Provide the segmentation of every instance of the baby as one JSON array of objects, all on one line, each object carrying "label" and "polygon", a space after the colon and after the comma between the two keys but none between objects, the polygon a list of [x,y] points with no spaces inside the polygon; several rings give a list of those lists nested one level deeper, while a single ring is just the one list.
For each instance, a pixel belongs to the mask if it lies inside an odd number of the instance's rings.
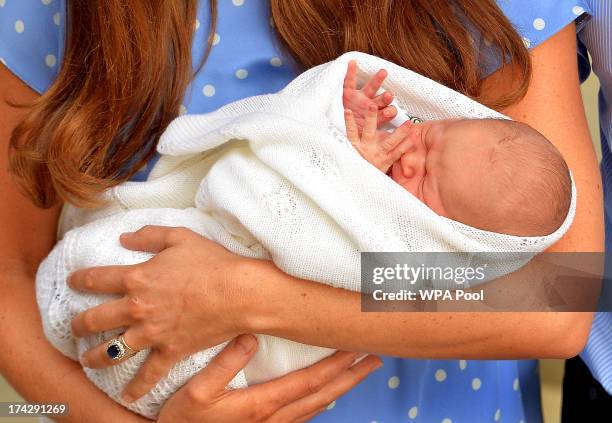
[{"label": "baby", "polygon": [[437,120],[420,123],[420,119],[409,119],[393,131],[377,129],[393,118],[398,112],[392,104],[393,95],[388,91],[376,96],[387,74],[383,69],[370,78],[361,89],[357,89],[356,64],[353,60],[348,66],[343,93],[347,137],[362,157],[386,174],[439,215],[483,230],[520,236],[543,236],[551,233],[560,227],[568,213],[571,201],[571,181],[568,167],[557,149],[541,134],[526,124],[504,119],[469,119]]},{"label": "baby", "polygon": [[[294,276],[353,291],[360,291],[360,251],[446,252],[465,251],[542,251],[564,233],[563,220],[571,222],[571,179],[561,155],[544,137],[524,124],[503,120],[440,120],[418,123],[408,120],[390,132],[383,128],[398,121],[403,112],[392,107],[393,95],[388,92],[377,95],[387,73],[380,71],[357,90],[356,63],[351,61],[346,74],[343,96],[347,137],[363,158],[384,173],[379,173],[357,158],[344,137],[337,137],[335,112],[333,130],[325,130],[330,116],[319,112],[322,103],[339,106],[338,79],[343,77],[345,62],[330,62],[319,74],[306,72],[280,94],[247,98],[211,114],[179,118],[166,132],[159,145],[165,170],[148,182],[123,184],[110,191],[110,205],[104,210],[84,211],[81,224],[69,223],[74,229],[67,231],[40,268],[35,281],[45,336],[61,351],[73,360],[120,332],[107,332],[76,339],[69,325],[74,315],[110,300],[109,296],[72,291],[65,282],[71,272],[82,267],[139,264],[152,255],[121,248],[117,242],[120,233],[137,230],[144,225],[186,226],[234,253],[257,259],[273,259],[278,268]],[[165,400],[213,358],[223,345],[205,349],[182,359],[146,396],[128,405],[119,395],[145,362],[146,354],[138,354],[108,369],[83,368],[87,375],[105,393],[137,413],[154,418]],[[256,355],[231,384],[232,388],[260,383],[310,365],[334,352],[330,349],[304,345],[268,335],[259,335]],[[504,258],[490,264],[489,274],[505,274],[524,264]],[[422,77],[397,69],[405,86],[428,87]],[[524,237],[550,235],[535,246],[523,245]],[[114,338],[105,351],[115,359],[117,350],[119,338]],[[412,194],[407,194],[389,182],[385,174]],[[435,214],[420,205],[412,196],[425,203]],[[522,236],[518,240],[512,239],[498,233]],[[314,75],[318,85],[308,85]]]}]

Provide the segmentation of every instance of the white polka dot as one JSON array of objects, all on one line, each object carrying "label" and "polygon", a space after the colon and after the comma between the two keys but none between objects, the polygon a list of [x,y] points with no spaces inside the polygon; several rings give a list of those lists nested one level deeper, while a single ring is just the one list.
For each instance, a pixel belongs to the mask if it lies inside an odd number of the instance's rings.
[{"label": "white polka dot", "polygon": [[51,0],[41,0],[42,4],[44,5],[48,5],[53,1]]},{"label": "white polka dot", "polygon": [[219,34],[217,33],[215,33],[213,37],[212,43],[213,45],[217,45],[220,42],[221,38]]},{"label": "white polka dot", "polygon": [[583,7],[579,6],[575,6],[572,8],[572,12],[576,15],[578,16],[584,13],[585,11]]},{"label": "white polka dot", "polygon": [[204,86],[202,91],[203,93],[206,97],[211,97],[215,95],[216,90],[214,86],[210,84],[208,84]]},{"label": "white polka dot", "polygon": [[374,420],[374,421],[369,422],[371,423],[378,423],[378,422]]},{"label": "white polka dot", "polygon": [[513,390],[518,391],[519,389],[519,379],[517,378],[515,378],[513,382]]},{"label": "white polka dot", "polygon": [[529,48],[531,44],[530,40],[526,37],[522,37],[522,40],[526,48]]},{"label": "white polka dot", "polygon": [[336,403],[335,399],[334,401],[330,403],[327,407],[327,410],[330,410],[334,408],[336,404]]},{"label": "white polka dot", "polygon": [[533,27],[537,30],[542,30],[544,29],[546,24],[543,18],[535,18],[533,22]]},{"label": "white polka dot", "polygon": [[0,59],[0,63],[1,63],[5,66],[6,66],[6,62],[1,56]]},{"label": "white polka dot", "polygon": [[187,113],[187,109],[185,105],[180,105],[179,110],[179,114],[182,115],[186,114]]},{"label": "white polka dot", "polygon": [[0,0],[0,7],[4,7],[5,5],[5,0]]},{"label": "white polka dot", "polygon": [[243,5],[245,0],[232,0],[233,5],[236,6],[241,6]]},{"label": "white polka dot", "polygon": [[239,69],[235,72],[235,76],[239,79],[245,79],[248,75],[248,71],[245,69]]},{"label": "white polka dot", "polygon": [[474,378],[472,381],[471,386],[472,384],[472,388],[474,391],[478,391],[481,387],[482,385],[482,381],[478,378]]},{"label": "white polka dot", "polygon": [[57,60],[55,55],[51,54],[50,54],[45,57],[45,62],[48,67],[54,67],[56,64]]},{"label": "white polka dot", "polygon": [[459,362],[459,366],[460,370],[465,370],[467,366],[467,361],[465,360],[460,360]]},{"label": "white polka dot", "polygon": [[199,20],[199,19],[196,18],[196,21],[194,27],[196,31],[198,30],[201,24]]},{"label": "white polka dot", "polygon": [[58,27],[60,24],[60,13],[55,13],[53,16],[53,21]]},{"label": "white polka dot", "polygon": [[282,61],[281,59],[277,57],[274,57],[270,59],[270,64],[273,66],[278,67],[282,66]]},{"label": "white polka dot", "polygon": [[414,406],[410,408],[408,412],[408,416],[410,419],[414,419],[417,417],[418,413],[418,407],[416,406]]},{"label": "white polka dot", "polygon": [[494,416],[494,420],[496,421],[500,421],[501,417],[501,410],[499,409],[497,409]]},{"label": "white polka dot", "polygon": [[452,420],[450,418],[446,418],[442,420],[441,423],[452,423]]},{"label": "white polka dot", "polygon": [[388,387],[391,389],[395,389],[400,385],[400,381],[399,377],[395,376],[393,376],[389,378],[388,383]]},{"label": "white polka dot", "polygon": [[23,33],[25,29],[25,25],[23,21],[21,20],[17,20],[15,23],[14,28],[15,26],[15,31],[18,33]]},{"label": "white polka dot", "polygon": [[435,379],[439,382],[443,382],[447,377],[446,371],[442,369],[438,369],[435,373]]}]

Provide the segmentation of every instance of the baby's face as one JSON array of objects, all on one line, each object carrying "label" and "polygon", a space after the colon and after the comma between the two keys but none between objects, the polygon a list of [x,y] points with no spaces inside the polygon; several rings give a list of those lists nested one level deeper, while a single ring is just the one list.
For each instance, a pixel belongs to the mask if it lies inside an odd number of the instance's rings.
[{"label": "baby's face", "polygon": [[494,145],[490,131],[483,130],[478,121],[462,120],[440,120],[413,124],[407,137],[411,145],[410,150],[390,168],[390,176],[398,183],[438,214],[468,224],[478,223],[479,218],[477,214],[478,204],[490,200],[483,197],[481,182],[486,175]]}]

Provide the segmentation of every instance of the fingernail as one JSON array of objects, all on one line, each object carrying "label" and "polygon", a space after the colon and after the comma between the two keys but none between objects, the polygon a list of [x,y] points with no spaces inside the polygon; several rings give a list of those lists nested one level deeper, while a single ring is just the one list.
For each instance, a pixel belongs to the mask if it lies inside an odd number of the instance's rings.
[{"label": "fingernail", "polygon": [[380,358],[376,357],[376,360],[374,365],[373,366],[373,370],[377,370],[382,367],[383,367],[383,362]]},{"label": "fingernail", "polygon": [[122,399],[127,402],[130,403],[131,403],[135,400],[134,399],[130,394],[124,393],[122,395]]},{"label": "fingernail", "polygon": [[89,361],[86,357],[81,357],[80,361],[81,365],[85,367],[89,367],[90,362]]},{"label": "fingernail", "polygon": [[242,335],[236,339],[235,344],[236,342],[236,347],[242,354],[246,355],[250,353],[255,346],[256,342],[255,338],[251,335]]},{"label": "fingernail", "polygon": [[355,361],[356,360],[364,354],[359,352],[352,352],[350,355],[351,362]]},{"label": "fingernail", "polygon": [[133,232],[125,232],[120,235],[123,237],[128,237],[133,235],[135,233]]}]

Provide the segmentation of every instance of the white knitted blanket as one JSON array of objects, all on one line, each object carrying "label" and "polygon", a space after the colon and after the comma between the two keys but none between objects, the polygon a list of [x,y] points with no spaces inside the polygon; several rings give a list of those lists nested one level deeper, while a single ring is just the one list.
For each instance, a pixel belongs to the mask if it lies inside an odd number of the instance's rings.
[{"label": "white knitted blanket", "polygon": [[[75,269],[103,265],[140,263],[152,255],[124,250],[118,243],[119,234],[148,225],[186,226],[240,255],[273,260],[280,269],[294,276],[354,291],[360,291],[360,251],[539,252],[554,243],[570,227],[575,207],[575,189],[569,215],[560,229],[550,236],[525,238],[485,232],[437,215],[417,199],[359,156],[344,135],[342,87],[348,60],[358,60],[361,80],[383,67],[390,73],[384,87],[395,94],[400,108],[423,119],[504,117],[496,112],[426,78],[384,60],[361,53],[347,53],[336,60],[303,73],[279,93],[240,100],[209,114],[178,117],[163,134],[158,149],[162,156],[146,183],[127,182],[104,193],[109,205],[96,210],[82,210],[67,206],[60,223],[60,240],[37,273],[37,296],[46,337],[63,353],[73,359],[118,333],[112,332],[77,340],[71,335],[70,320],[78,313],[108,300],[112,297],[75,293],[66,286],[66,277]],[[257,355],[231,385],[235,387],[262,382],[311,364],[334,352],[329,349],[305,345],[260,334]],[[181,360],[150,394],[127,407],[145,416],[154,417],[165,400],[201,368],[223,347],[219,346]],[[149,351],[143,351],[122,364],[103,370],[84,369],[91,381],[120,403],[119,394],[144,361]],[[505,274],[525,264],[524,256],[515,259],[501,254],[499,262],[489,263],[489,274]]]}]

